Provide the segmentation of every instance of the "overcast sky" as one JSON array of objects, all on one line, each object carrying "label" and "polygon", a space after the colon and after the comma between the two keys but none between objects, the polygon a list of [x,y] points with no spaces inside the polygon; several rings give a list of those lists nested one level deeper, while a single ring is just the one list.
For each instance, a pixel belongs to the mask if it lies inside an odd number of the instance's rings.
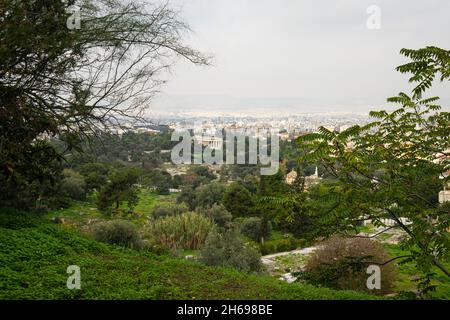
[{"label": "overcast sky", "polygon": [[[386,98],[402,91],[410,91],[406,76],[394,71],[395,67],[406,61],[398,54],[401,47],[416,48],[432,45],[450,49],[450,0],[219,0],[170,0],[171,4],[181,10],[181,15],[194,31],[187,40],[196,48],[214,55],[214,64],[210,67],[197,67],[181,62],[174,69],[160,97],[154,103],[152,111],[174,111],[255,112],[268,113],[287,112],[292,113],[334,111],[361,111],[386,106]],[[381,10],[381,28],[377,30],[368,30],[366,23],[370,15],[366,12],[369,5],[377,5]],[[441,96],[443,104],[450,105],[450,93],[447,86],[438,85],[430,94]]]}]

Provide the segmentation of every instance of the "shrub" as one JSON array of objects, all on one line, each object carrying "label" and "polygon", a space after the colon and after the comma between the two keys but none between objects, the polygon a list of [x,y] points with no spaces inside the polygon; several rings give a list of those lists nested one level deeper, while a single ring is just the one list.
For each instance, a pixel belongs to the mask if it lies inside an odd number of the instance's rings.
[{"label": "shrub", "polygon": [[142,241],[140,236],[135,226],[131,223],[126,221],[120,220],[111,221],[100,223],[94,227],[93,234],[95,240],[107,243],[121,246],[129,248],[140,249],[142,248]]},{"label": "shrub", "polygon": [[11,208],[0,208],[0,228],[12,229],[16,229],[29,228],[35,226],[38,221],[39,216],[31,214],[30,213]]},{"label": "shrub", "polygon": [[178,215],[188,211],[188,207],[184,204],[175,204],[173,205],[156,205],[153,209],[151,214],[153,218],[157,219],[158,218],[162,218],[168,216]]},{"label": "shrub", "polygon": [[67,196],[75,200],[85,200],[86,196],[86,183],[84,177],[80,174],[71,169],[63,169],[63,175],[64,177],[61,183],[60,190],[62,194]]},{"label": "shrub", "polygon": [[183,188],[180,194],[178,195],[177,199],[177,203],[185,203],[188,205],[189,209],[190,210],[194,210],[196,205],[195,198],[196,198],[196,194],[194,189],[190,186],[188,186]]},{"label": "shrub", "polygon": [[391,292],[393,287],[397,271],[396,267],[392,262],[385,265],[380,265],[381,273],[381,290],[369,290],[366,285],[368,275],[366,272],[368,266],[372,264],[381,264],[391,259],[380,244],[367,238],[344,238],[335,236],[326,241],[312,256],[308,262],[304,271],[299,274],[300,278],[314,285],[321,285],[332,288],[339,289],[346,289],[360,291],[364,291],[377,294],[385,294]]},{"label": "shrub", "polygon": [[140,181],[142,184],[149,188],[154,188],[157,190],[166,191],[164,190],[170,191],[168,190],[171,186],[171,183],[172,179],[171,175],[167,172],[166,171],[157,169],[158,170],[151,170],[147,171],[144,175],[141,176]]},{"label": "shrub", "polygon": [[162,195],[169,195],[170,193],[170,184],[163,184],[156,186],[155,190],[157,194]]},{"label": "shrub", "polygon": [[278,250],[277,242],[273,241],[265,241],[265,242],[260,244],[260,251],[262,255],[266,255],[279,252],[282,250]]},{"label": "shrub", "polygon": [[192,168],[192,172],[193,172],[199,176],[202,177],[206,178],[208,180],[213,180],[217,178],[217,176],[206,167],[204,166],[196,166]]},{"label": "shrub", "polygon": [[201,209],[199,212],[203,215],[213,220],[213,221],[219,228],[223,229],[227,229],[231,228],[232,224],[232,216],[230,212],[226,210],[226,209],[223,205],[219,205],[215,204],[212,207],[206,208]]},{"label": "shrub", "polygon": [[244,220],[242,224],[241,229],[242,234],[253,240],[258,242],[264,239],[269,237],[271,232],[271,225],[269,221],[264,221],[258,217],[251,217]]},{"label": "shrub", "polygon": [[200,261],[207,265],[216,266],[231,267],[244,272],[254,272],[262,270],[262,265],[260,259],[260,253],[254,248],[245,243],[241,238],[239,233],[235,230],[231,230],[221,234],[214,231],[209,234],[205,244],[200,253]]},{"label": "shrub", "polygon": [[180,194],[177,199],[178,203],[184,202],[188,205],[190,210],[193,210],[197,208],[206,208],[221,203],[225,191],[225,187],[222,183],[215,182],[210,183],[199,186],[195,189],[190,186],[183,188]]},{"label": "shrub", "polygon": [[305,241],[301,239],[295,239],[292,235],[288,235],[281,239],[265,241],[260,244],[261,253],[264,255],[280,252],[290,251],[296,249],[305,245]]},{"label": "shrub", "polygon": [[179,248],[195,250],[200,248],[204,243],[209,233],[214,228],[214,223],[208,218],[193,212],[186,212],[179,215],[169,216],[163,218],[151,220],[148,229],[148,233],[150,240],[154,245],[161,246],[172,249],[177,249]]},{"label": "shrub", "polygon": [[56,209],[65,208],[69,208],[73,203],[73,199],[65,195],[57,195],[50,197],[44,202],[37,205],[36,211],[40,213],[44,213],[48,211],[49,211],[50,208],[58,208]]}]

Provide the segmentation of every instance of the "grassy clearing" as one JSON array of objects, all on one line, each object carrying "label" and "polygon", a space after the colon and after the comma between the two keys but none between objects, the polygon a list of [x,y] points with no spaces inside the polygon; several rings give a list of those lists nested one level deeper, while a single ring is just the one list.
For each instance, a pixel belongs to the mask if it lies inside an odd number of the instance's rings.
[{"label": "grassy clearing", "polygon": [[[158,256],[149,252],[141,252],[111,246],[93,241],[72,230],[59,225],[55,225],[41,219],[31,219],[23,214],[1,211],[0,216],[0,291],[0,299],[373,299],[373,296],[349,291],[338,291],[301,284],[288,284],[266,276],[248,275],[230,269],[206,267],[198,263],[168,256]],[[73,264],[80,266],[82,290],[67,290],[66,285],[66,267]]]},{"label": "grassy clearing", "polygon": [[75,221],[83,221],[87,219],[104,219],[105,215],[98,210],[95,205],[87,202],[74,202],[69,208],[52,211],[47,214],[46,213],[46,217],[50,219],[57,217],[61,217]]},{"label": "grassy clearing", "polygon": [[[416,270],[412,263],[406,263],[399,266],[399,276],[396,282],[396,291],[416,291],[416,282],[414,281],[420,274]],[[450,299],[450,280],[443,272],[436,268],[433,268],[433,270],[436,274],[435,279],[432,283],[436,286],[436,291],[431,294],[432,297],[438,299]],[[404,255],[408,253],[407,251],[401,250],[399,246],[395,245],[385,244],[385,247],[389,254],[393,257]],[[450,269],[450,261],[445,261],[447,262],[443,262],[446,267]]]},{"label": "grassy clearing", "polygon": [[[119,218],[124,218],[136,223],[141,224],[145,222],[153,209],[157,204],[162,205],[176,203],[177,194],[163,195],[159,195],[149,190],[142,188],[139,194],[139,201],[137,205],[133,210],[133,213],[122,216]],[[108,220],[113,218],[117,218],[117,216],[108,216],[99,211],[94,203],[86,202],[74,202],[70,208],[63,209],[52,211],[45,215],[46,218],[51,219],[57,217],[61,217],[76,223],[83,223],[90,219]],[[126,202],[121,205],[122,212],[128,211]]]},{"label": "grassy clearing", "polygon": [[157,204],[160,205],[171,204],[176,202],[176,198],[178,194],[174,193],[167,195],[159,195],[149,190],[141,189],[139,195],[139,201],[137,205],[133,210],[139,215],[144,215],[148,216],[152,210]]}]

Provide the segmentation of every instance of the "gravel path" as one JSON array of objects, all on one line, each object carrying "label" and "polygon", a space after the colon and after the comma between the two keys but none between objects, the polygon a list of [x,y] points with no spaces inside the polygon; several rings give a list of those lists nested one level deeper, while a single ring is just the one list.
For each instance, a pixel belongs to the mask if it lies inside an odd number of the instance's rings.
[{"label": "gravel path", "polygon": [[268,265],[276,263],[273,259],[280,256],[284,256],[294,254],[299,254],[308,255],[312,253],[319,247],[315,246],[312,246],[314,247],[309,247],[301,249],[291,250],[293,251],[281,252],[277,253],[263,256],[261,257],[261,261],[262,263]]},{"label": "gravel path", "polygon": [[[277,257],[292,255],[303,255],[307,256],[314,252],[314,251],[318,249],[318,245],[313,247],[311,247],[284,252],[275,253],[275,254],[266,255],[261,257],[261,262],[265,265],[267,269],[272,275],[276,275],[282,267],[280,267],[279,262],[275,261]],[[278,274],[280,280],[287,281],[285,282],[291,283],[295,281],[296,279],[290,272],[282,274]]]}]

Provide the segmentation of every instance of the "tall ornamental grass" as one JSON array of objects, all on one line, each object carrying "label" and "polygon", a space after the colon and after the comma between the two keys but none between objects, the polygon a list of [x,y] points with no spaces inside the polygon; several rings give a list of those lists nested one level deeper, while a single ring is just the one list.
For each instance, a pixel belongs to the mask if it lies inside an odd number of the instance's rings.
[{"label": "tall ornamental grass", "polygon": [[214,227],[214,223],[208,218],[194,212],[187,212],[179,215],[163,217],[164,218],[155,219],[150,221],[147,233],[151,243],[154,245],[160,246],[171,249],[190,249],[195,250],[200,248],[204,244],[209,233]]}]

